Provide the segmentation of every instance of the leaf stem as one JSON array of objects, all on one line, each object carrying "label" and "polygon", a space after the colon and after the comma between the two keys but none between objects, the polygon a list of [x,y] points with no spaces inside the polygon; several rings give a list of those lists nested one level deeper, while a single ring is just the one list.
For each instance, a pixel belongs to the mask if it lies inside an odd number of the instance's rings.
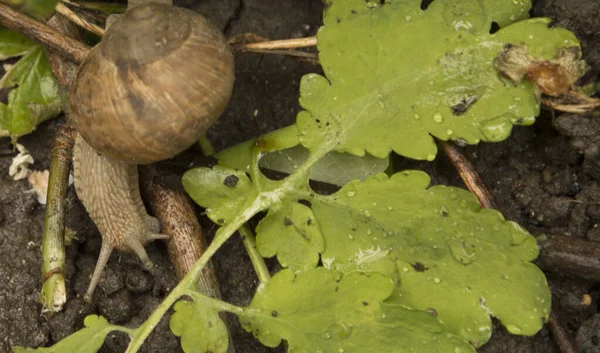
[{"label": "leaf stem", "polygon": [[261,210],[261,206],[260,197],[250,202],[243,213],[241,213],[228,224],[219,229],[215,237],[210,245],[188,273],[183,279],[163,301],[143,324],[132,332],[130,343],[125,353],[130,353],[137,352],[145,340],[156,326],[160,320],[172,305],[182,296],[194,290],[204,268],[215,253],[235,232],[239,228],[253,216]]},{"label": "leaf stem", "polygon": [[249,226],[245,223],[239,230],[243,243],[249,256],[254,268],[258,278],[261,283],[265,283],[269,281],[271,277],[263,257],[261,256],[256,247],[255,238],[253,233]]},{"label": "leaf stem", "polygon": [[213,298],[202,293],[195,291],[190,291],[187,293],[194,301],[201,302],[220,311],[229,312],[238,315],[244,314],[247,309],[240,307],[234,305],[215,298]]}]

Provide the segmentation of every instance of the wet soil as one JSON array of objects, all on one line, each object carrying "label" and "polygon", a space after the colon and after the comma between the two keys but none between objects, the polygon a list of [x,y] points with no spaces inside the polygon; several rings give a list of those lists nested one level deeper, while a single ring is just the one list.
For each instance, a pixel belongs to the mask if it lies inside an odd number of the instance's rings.
[{"label": "wet soil", "polygon": [[[69,301],[64,311],[51,317],[42,316],[38,299],[40,288],[40,248],[45,207],[38,205],[26,181],[13,182],[6,173],[12,156],[2,153],[9,149],[9,141],[0,140],[0,352],[8,352],[11,345],[37,346],[53,344],[83,326],[83,318],[90,313],[102,314],[114,323],[135,326],[142,322],[177,282],[167,258],[165,246],[158,242],[148,245],[148,252],[157,268],[151,273],[145,272],[134,255],[113,253],[91,306],[82,301],[100,247],[100,236],[73,191],[69,190],[67,226],[77,232],[77,238],[67,250],[67,281]],[[463,148],[494,196],[499,208],[507,218],[518,222],[533,234],[562,235],[600,241],[600,122],[597,117],[584,117],[544,111],[533,127],[514,127],[511,137],[504,142]],[[306,73],[320,71],[318,67],[299,59],[274,55],[242,54],[236,56],[236,84],[231,103],[221,120],[210,130],[209,137],[218,150],[292,123],[299,108],[297,102],[299,79]],[[228,35],[251,32],[267,38],[278,39],[314,35],[320,24],[323,4],[320,0],[183,0],[178,3],[206,15]],[[584,352],[600,352],[600,315],[598,306],[600,287],[595,283],[559,273],[547,272],[554,300],[560,307],[560,315]],[[532,15],[552,17],[557,24],[573,30],[582,42],[586,61],[594,68],[588,80],[598,82],[600,67],[600,3],[596,0],[542,0],[535,2]],[[240,239],[234,236],[214,258],[225,301],[240,305],[247,305],[258,282]],[[479,352],[547,353],[560,351],[546,327],[534,337],[520,337],[509,334],[496,322],[493,337]],[[41,124],[36,132],[19,140],[30,150],[36,161],[33,168],[41,170],[49,167],[48,153],[52,139],[62,119]],[[396,157],[394,162],[398,169],[421,169],[429,173],[436,184],[464,186],[450,163],[441,153],[433,163],[420,163]],[[160,323],[142,349],[146,352],[180,352],[178,339],[169,332],[167,317]],[[270,352],[232,320],[231,332],[237,353]],[[123,352],[127,344],[126,337],[112,333],[106,340],[101,352]],[[202,217],[203,227],[209,234],[215,227]],[[585,293],[591,296],[591,304],[581,304]]]}]

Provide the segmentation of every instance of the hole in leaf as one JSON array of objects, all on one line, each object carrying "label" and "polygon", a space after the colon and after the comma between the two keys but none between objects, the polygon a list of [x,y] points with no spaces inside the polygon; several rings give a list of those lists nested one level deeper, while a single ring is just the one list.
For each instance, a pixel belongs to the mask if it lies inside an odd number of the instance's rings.
[{"label": "hole in leaf", "polygon": [[414,262],[416,263],[412,264],[411,265],[415,271],[419,272],[423,272],[427,270],[428,268],[423,264],[419,262]]},{"label": "hole in leaf", "polygon": [[298,204],[299,203],[310,208],[312,207],[312,204],[307,200],[298,200]]},{"label": "hole in leaf", "polygon": [[490,28],[489,33],[492,34],[496,33],[500,28],[499,24],[497,22],[493,21],[492,22]]},{"label": "hole in leaf", "polygon": [[427,9],[429,6],[434,0],[422,0],[421,3],[420,7],[423,11]]}]

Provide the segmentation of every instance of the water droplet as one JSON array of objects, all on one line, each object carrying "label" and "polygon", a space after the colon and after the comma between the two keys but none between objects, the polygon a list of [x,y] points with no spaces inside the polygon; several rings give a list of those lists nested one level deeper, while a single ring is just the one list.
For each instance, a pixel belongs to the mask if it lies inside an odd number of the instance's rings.
[{"label": "water droplet", "polygon": [[446,241],[446,242],[450,248],[451,253],[456,260],[465,265],[467,265],[473,262],[475,258],[475,254],[465,240],[461,239],[451,239]]},{"label": "water droplet", "polygon": [[522,98],[518,96],[514,96],[516,97],[513,97],[513,100],[518,102],[519,101],[523,100],[522,99]]},{"label": "water droplet", "polygon": [[405,266],[402,270],[404,271],[402,272],[408,272],[408,268],[406,267]]},{"label": "water droplet", "polygon": [[367,210],[365,210],[364,213],[366,217],[371,217],[371,215],[369,211]]},{"label": "water droplet", "polygon": [[367,234],[370,235],[372,234],[372,230],[370,229],[371,228],[367,229]]},{"label": "water droplet", "polygon": [[509,135],[512,128],[512,124],[504,117],[502,116],[482,122],[481,121],[479,128],[482,133],[488,141],[493,142],[501,141]]},{"label": "water droplet", "polygon": [[353,238],[355,237],[351,234],[348,234],[348,238],[351,240],[355,239]]},{"label": "water droplet", "polygon": [[316,353],[324,353],[324,351],[319,347],[316,348]]},{"label": "water droplet", "polygon": [[442,123],[443,121],[443,117],[441,113],[435,113],[433,116],[433,120],[437,123]]},{"label": "water droplet", "polygon": [[408,22],[409,22],[413,19],[412,18],[410,15],[406,15],[408,16],[405,16],[405,20]]},{"label": "water droplet", "polygon": [[453,134],[453,130],[449,129],[446,131],[447,135],[452,135]]},{"label": "water droplet", "polygon": [[393,211],[393,207],[389,206],[388,209],[389,211]]},{"label": "water droplet", "polygon": [[439,212],[441,216],[447,217],[449,213],[449,212],[446,206],[442,205],[440,208]]},{"label": "water droplet", "polygon": [[338,353],[344,353],[344,349],[340,347],[339,349],[338,347]]},{"label": "water droplet", "polygon": [[514,5],[518,5],[519,1],[518,3],[518,0],[512,0],[512,2]]},{"label": "water droplet", "polygon": [[434,283],[439,284],[441,281],[439,278],[435,277],[433,280]]},{"label": "water droplet", "polygon": [[323,337],[327,340],[331,339],[331,333],[327,331],[327,332],[324,333]]},{"label": "water droplet", "polygon": [[414,114],[414,116],[413,116],[415,120],[419,120],[420,119],[420,115],[418,114]]},{"label": "water droplet", "polygon": [[464,147],[468,145],[467,141],[463,139],[459,138],[455,140],[455,143],[460,147]]},{"label": "water droplet", "polygon": [[374,202],[372,204],[374,207],[378,205],[376,204],[378,203]]},{"label": "water droplet", "polygon": [[349,197],[354,197],[356,194],[356,192],[354,191],[349,191],[345,194]]}]

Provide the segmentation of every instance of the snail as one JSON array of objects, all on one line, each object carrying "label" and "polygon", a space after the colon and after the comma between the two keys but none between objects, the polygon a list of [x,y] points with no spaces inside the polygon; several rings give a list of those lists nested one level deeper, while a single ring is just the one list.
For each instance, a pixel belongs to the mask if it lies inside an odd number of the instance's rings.
[{"label": "snail", "polygon": [[153,266],[144,248],[145,244],[155,239],[166,239],[165,235],[159,234],[159,221],[147,213],[140,196],[137,164],[146,164],[170,158],[191,146],[221,115],[231,95],[234,79],[233,56],[223,34],[198,13],[167,5],[148,3],[133,7],[108,28],[100,44],[93,49],[80,67],[71,89],[70,100],[71,117],[79,131],[74,148],[74,165],[75,187],[78,196],[102,235],[101,251],[85,297],[89,302],[111,253],[115,249],[135,252],[148,270]]}]

